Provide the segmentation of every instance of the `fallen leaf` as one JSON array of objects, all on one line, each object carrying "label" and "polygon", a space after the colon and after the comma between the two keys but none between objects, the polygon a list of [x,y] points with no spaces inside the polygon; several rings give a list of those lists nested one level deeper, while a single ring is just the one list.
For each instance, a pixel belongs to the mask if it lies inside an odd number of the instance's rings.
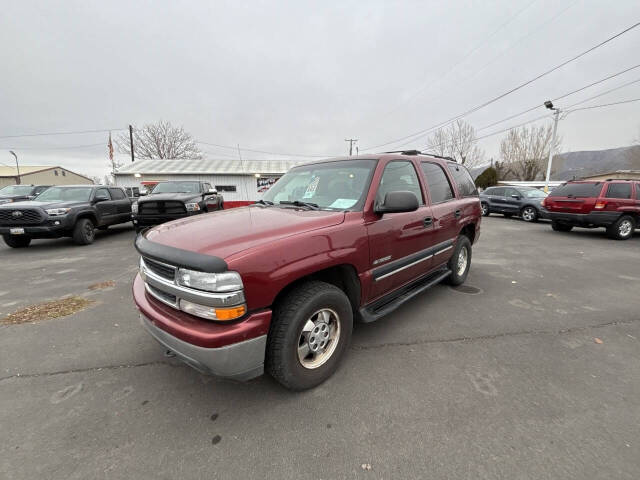
[{"label": "fallen leaf", "polygon": [[599,338],[595,337],[594,340],[596,344],[603,344],[603,340],[602,340]]},{"label": "fallen leaf", "polygon": [[372,469],[371,465],[369,464],[362,464],[361,467],[363,470],[367,470],[368,471]]}]

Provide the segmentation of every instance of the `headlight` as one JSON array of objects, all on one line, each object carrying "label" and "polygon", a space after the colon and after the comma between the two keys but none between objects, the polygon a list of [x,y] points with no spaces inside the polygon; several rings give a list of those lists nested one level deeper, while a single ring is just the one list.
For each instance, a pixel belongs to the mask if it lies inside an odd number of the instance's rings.
[{"label": "headlight", "polygon": [[185,206],[186,210],[189,211],[199,211],[200,209],[200,205],[197,203],[186,203]]},{"label": "headlight", "polygon": [[177,276],[177,283],[180,285],[200,290],[215,292],[228,292],[243,289],[243,284],[240,276],[238,272],[210,273],[201,272],[179,268]]},{"label": "headlight", "polygon": [[60,216],[65,215],[72,209],[68,208],[56,208],[52,209],[45,209],[46,213],[50,216]]},{"label": "headlight", "polygon": [[132,213],[138,214],[138,203],[136,202],[137,203],[133,203],[131,206]]}]

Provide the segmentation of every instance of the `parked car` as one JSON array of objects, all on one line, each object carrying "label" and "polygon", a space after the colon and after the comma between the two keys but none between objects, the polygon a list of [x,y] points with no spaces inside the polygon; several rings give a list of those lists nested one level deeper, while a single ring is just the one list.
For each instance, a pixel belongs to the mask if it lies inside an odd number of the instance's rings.
[{"label": "parked car", "polygon": [[76,244],[83,245],[93,243],[96,229],[107,229],[110,225],[131,222],[131,202],[122,188],[96,185],[79,185],[77,186],[52,186],[40,194],[35,200],[18,202],[10,204],[0,205],[0,231],[6,244],[14,248],[28,247],[32,239],[47,238],[72,237]]},{"label": "parked car", "polygon": [[569,232],[573,227],[592,228],[604,227],[609,237],[620,240],[627,240],[633,236],[634,229],[638,228],[640,224],[640,181],[612,179],[602,181],[572,181],[558,187],[543,201],[552,221],[552,228],[556,231]]},{"label": "parked car", "polygon": [[0,205],[3,204],[26,200],[30,200],[34,198],[49,187],[49,185],[27,185],[22,184],[18,185],[12,185],[3,187],[0,191]]},{"label": "parked car", "polygon": [[146,227],[160,224],[168,221],[216,210],[222,210],[224,206],[224,199],[209,183],[196,181],[168,181],[157,183],[148,195],[141,198],[133,205],[133,213],[132,217],[136,230],[139,231]]},{"label": "parked car", "polygon": [[541,190],[531,187],[496,186],[487,188],[480,194],[480,198],[482,209],[482,215],[487,216],[493,213],[499,213],[507,217],[518,215],[525,221],[530,222],[535,222],[542,218],[547,218],[547,212],[542,204],[542,200],[546,197],[546,193]]},{"label": "parked car", "polygon": [[284,386],[296,390],[314,387],[334,373],[350,342],[353,321],[372,322],[392,312],[402,304],[442,280],[454,285],[463,284],[469,272],[473,245],[480,233],[481,210],[476,188],[466,168],[454,162],[413,151],[405,154],[368,155],[364,158],[343,158],[298,166],[290,170],[254,205],[228,210],[214,216],[207,215],[170,222],[151,229],[137,236],[135,245],[141,256],[139,274],[134,281],[133,294],[144,326],[156,340],[182,360],[203,373],[248,380],[267,371]]}]

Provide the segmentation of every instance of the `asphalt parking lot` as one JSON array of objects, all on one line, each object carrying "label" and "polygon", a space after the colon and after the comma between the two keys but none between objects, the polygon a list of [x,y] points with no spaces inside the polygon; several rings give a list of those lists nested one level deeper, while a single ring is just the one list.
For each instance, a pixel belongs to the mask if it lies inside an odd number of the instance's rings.
[{"label": "asphalt parking lot", "polygon": [[[638,479],[640,470],[640,235],[624,243],[607,239],[603,231],[553,232],[548,223],[527,224],[519,220],[492,216],[484,219],[466,287],[457,291],[441,284],[379,322],[356,327],[350,351],[338,373],[319,388],[303,393],[290,393],[266,376],[244,384],[209,378],[163,355],[163,349],[140,327],[129,289],[138,264],[130,227],[100,232],[93,245],[80,248],[67,239],[34,241],[30,249],[14,250],[0,245],[0,317],[28,305],[73,294],[95,301],[89,308],[69,317],[28,324],[0,326],[0,479],[175,478],[435,478]],[[116,284],[92,291],[88,286],[110,281]]]}]

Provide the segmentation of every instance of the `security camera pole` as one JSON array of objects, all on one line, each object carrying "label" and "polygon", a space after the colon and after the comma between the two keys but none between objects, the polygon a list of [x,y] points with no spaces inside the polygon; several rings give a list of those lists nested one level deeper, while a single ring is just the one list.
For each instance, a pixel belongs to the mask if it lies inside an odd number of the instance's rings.
[{"label": "security camera pole", "polygon": [[552,164],[557,128],[560,111],[560,109],[554,107],[552,102],[549,100],[544,102],[545,107],[551,110],[554,110],[554,125],[552,139],[550,147],[548,162],[546,174],[544,192],[547,193],[549,192],[549,182]]},{"label": "security camera pole", "polygon": [[19,169],[18,158],[14,151],[10,151],[10,152],[14,157],[16,162],[17,176],[17,184],[21,184],[20,173]]}]

